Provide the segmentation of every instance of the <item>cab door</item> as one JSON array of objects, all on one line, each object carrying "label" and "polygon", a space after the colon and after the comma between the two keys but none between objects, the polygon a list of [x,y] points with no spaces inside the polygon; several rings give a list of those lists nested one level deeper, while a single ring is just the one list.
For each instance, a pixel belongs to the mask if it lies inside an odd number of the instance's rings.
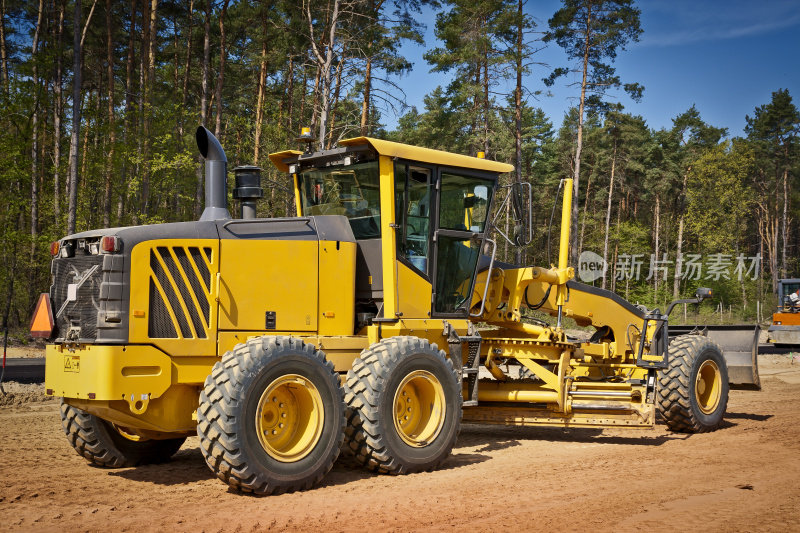
[{"label": "cab door", "polygon": [[432,317],[466,317],[469,313],[479,258],[484,240],[496,178],[492,175],[470,172],[459,169],[441,168],[438,173],[436,219],[433,243],[433,274]]}]

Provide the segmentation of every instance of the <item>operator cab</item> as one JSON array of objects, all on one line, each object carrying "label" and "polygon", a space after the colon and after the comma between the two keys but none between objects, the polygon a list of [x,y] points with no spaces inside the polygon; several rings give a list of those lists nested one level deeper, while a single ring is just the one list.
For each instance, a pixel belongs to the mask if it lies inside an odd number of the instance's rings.
[{"label": "operator cab", "polygon": [[358,245],[356,281],[357,315],[370,319],[396,320],[400,318],[468,317],[478,263],[499,174],[511,171],[513,167],[506,164],[386,141],[361,137],[340,142],[341,148],[312,153],[282,152],[269,156],[278,168],[289,171],[294,176],[298,216],[338,215],[347,217]]}]

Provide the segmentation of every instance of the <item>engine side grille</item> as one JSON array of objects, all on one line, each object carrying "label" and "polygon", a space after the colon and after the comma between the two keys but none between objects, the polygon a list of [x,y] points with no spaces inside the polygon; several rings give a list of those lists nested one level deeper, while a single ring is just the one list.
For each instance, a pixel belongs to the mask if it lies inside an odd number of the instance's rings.
[{"label": "engine side grille", "polygon": [[[80,327],[79,340],[93,340],[97,338],[97,321],[100,308],[100,288],[103,277],[103,255],[77,255],[70,258],[57,258],[53,260],[51,268],[53,284],[50,295],[59,338],[64,338],[72,327]],[[73,300],[67,301],[72,292]],[[71,292],[70,284],[74,287]]]},{"label": "engine side grille", "polygon": [[211,258],[211,249],[200,249],[196,247],[169,247],[161,246],[150,251],[150,307],[148,326],[148,336],[152,338],[208,338],[211,298],[210,270],[205,257]]}]

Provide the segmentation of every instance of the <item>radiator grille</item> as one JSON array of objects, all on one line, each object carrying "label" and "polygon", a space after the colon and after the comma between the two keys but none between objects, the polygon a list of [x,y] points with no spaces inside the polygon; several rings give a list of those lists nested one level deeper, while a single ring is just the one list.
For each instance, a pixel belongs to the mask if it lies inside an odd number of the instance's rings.
[{"label": "radiator grille", "polygon": [[[102,268],[103,256],[97,255],[77,255],[71,258],[57,258],[53,260],[51,269],[53,282],[50,295],[56,324],[58,331],[57,336],[63,338],[71,327],[80,327],[80,340],[94,340],[97,336],[97,317],[100,306],[99,297],[103,273]],[[70,285],[76,286],[74,301],[67,301]]]},{"label": "radiator grille", "polygon": [[208,264],[211,260],[211,249],[194,247],[169,247],[161,246],[150,250],[150,296],[148,334],[149,338],[207,338],[210,322],[211,289],[210,270]]}]

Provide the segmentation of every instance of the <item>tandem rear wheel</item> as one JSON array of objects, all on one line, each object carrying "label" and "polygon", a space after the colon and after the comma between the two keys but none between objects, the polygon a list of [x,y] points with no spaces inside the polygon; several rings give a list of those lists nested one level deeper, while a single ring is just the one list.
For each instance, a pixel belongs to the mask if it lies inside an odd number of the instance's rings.
[{"label": "tandem rear wheel", "polygon": [[452,363],[438,347],[423,339],[407,336],[386,339],[366,349],[354,363],[347,375],[345,390],[348,420],[346,445],[358,461],[370,470],[383,473],[400,474],[432,470],[441,464],[450,454],[459,432],[462,412],[462,393],[457,373]]},{"label": "tandem rear wheel", "polygon": [[343,439],[345,423],[343,393],[338,374],[322,352],[298,339],[284,336],[266,336],[248,340],[223,356],[206,379],[197,414],[197,431],[206,463],[217,476],[237,490],[259,494],[273,494],[306,489],[319,482],[330,469],[338,456]]},{"label": "tandem rear wheel", "polygon": [[66,403],[62,400],[60,408],[62,426],[69,441],[77,453],[95,465],[108,468],[118,468],[164,462],[177,452],[185,441],[184,437],[160,440],[143,438],[134,433]]},{"label": "tandem rear wheel", "polygon": [[727,405],[729,389],[727,366],[721,350],[718,345],[706,337],[698,335],[681,335],[670,342],[668,357],[668,368],[659,373],[658,402],[658,410],[669,428],[674,431],[690,433],[708,432],[718,428],[722,422]]}]

